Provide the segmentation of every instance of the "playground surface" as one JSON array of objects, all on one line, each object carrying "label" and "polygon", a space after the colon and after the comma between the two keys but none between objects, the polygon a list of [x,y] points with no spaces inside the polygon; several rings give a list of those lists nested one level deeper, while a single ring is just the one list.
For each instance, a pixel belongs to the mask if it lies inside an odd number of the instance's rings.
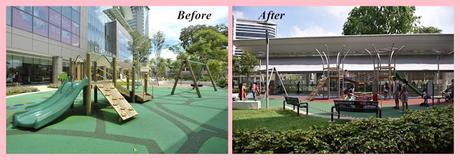
[{"label": "playground surface", "polygon": [[144,153],[227,153],[227,141],[228,137],[227,128],[227,89],[219,89],[215,93],[211,87],[200,87],[202,98],[198,98],[195,91],[188,87],[177,87],[175,95],[170,95],[171,87],[160,87],[154,86],[154,99],[145,103],[130,103],[139,114],[133,119],[123,122],[118,122],[118,116],[102,95],[98,96],[98,102],[91,116],[85,116],[85,109],[82,104],[82,92],[75,101],[75,105],[55,121],[39,130],[24,130],[13,128],[11,123],[12,115],[28,106],[38,103],[46,99],[54,93],[54,91],[41,92],[7,97],[7,140],[7,153],[11,154],[18,153],[54,153],[58,154],[75,153],[125,153],[129,154]]}]

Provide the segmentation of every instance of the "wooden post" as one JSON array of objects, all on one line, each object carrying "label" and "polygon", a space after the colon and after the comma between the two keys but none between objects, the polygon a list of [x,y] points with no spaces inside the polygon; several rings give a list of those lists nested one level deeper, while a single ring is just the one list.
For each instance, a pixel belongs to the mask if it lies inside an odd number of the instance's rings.
[{"label": "wooden post", "polygon": [[116,61],[117,61],[116,57],[113,57],[112,60],[112,77],[113,85],[116,86],[116,84],[118,77],[116,69],[117,65],[116,67]]},{"label": "wooden post", "polygon": [[126,76],[127,82],[126,86],[127,84],[127,89],[129,92],[130,88],[130,80],[129,75],[129,71],[128,69]]},{"label": "wooden post", "polygon": [[180,77],[181,77],[182,70],[184,69],[185,61],[182,61],[181,65],[177,74],[175,78],[175,80],[172,91],[171,90],[171,95],[174,95],[175,89],[177,85],[179,78]]},{"label": "wooden post", "polygon": [[214,90],[215,91],[217,91],[213,78],[211,73],[207,64],[205,64],[206,69],[212,83]]},{"label": "wooden post", "polygon": [[69,71],[68,76],[72,78],[70,79],[73,80],[73,62],[72,58],[69,58]]},{"label": "wooden post", "polygon": [[144,75],[144,91],[143,91],[145,95],[147,92],[148,83],[147,85],[148,74],[146,72]]},{"label": "wooden post", "polygon": [[187,59],[186,61],[185,61],[190,71],[192,77],[192,81],[193,80],[196,91],[199,98],[201,98],[201,93],[200,93],[198,84],[195,76],[193,72],[193,70],[191,65],[188,61]]},{"label": "wooden post", "polygon": [[[94,67],[93,69],[95,70],[93,70],[94,74],[93,72],[94,78],[95,83],[98,79],[97,61],[94,62]],[[97,86],[93,87],[93,93],[94,99],[94,103],[97,103],[98,98],[97,95],[98,91],[97,93],[97,87],[95,87]]]},{"label": "wooden post", "polygon": [[135,74],[136,69],[135,71],[136,66],[133,64],[132,70],[131,72],[132,80],[131,84],[132,83],[131,89],[132,89],[130,96],[131,96],[131,101],[134,102],[135,102],[135,81],[136,83],[135,79],[136,81]]},{"label": "wooden post", "polygon": [[85,76],[86,76],[88,80],[88,84],[84,89],[84,93],[83,102],[86,109],[86,113],[87,115],[91,115],[92,110],[91,101],[91,66],[91,62],[90,55],[88,52],[86,55],[86,60],[84,68],[85,72]]}]

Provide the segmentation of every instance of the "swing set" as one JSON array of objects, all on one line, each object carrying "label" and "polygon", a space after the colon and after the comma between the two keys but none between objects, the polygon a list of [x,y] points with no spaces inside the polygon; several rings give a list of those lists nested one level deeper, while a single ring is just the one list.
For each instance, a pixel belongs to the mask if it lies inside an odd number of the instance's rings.
[{"label": "swing set", "polygon": [[[191,75],[193,82],[192,87],[193,85],[193,89],[195,89],[198,96],[200,98],[202,97],[199,89],[199,85],[197,81],[197,79],[193,71],[192,65],[191,65],[192,63],[195,64],[203,66],[206,71],[207,75],[211,78],[210,79],[215,92],[217,89],[214,81],[208,66],[207,64],[199,62],[186,59],[184,60],[182,60],[178,73],[175,78],[175,80],[171,93],[171,95],[174,95],[177,84],[179,80],[179,79],[183,79],[182,77],[182,73],[185,67],[188,69]],[[201,72],[203,69],[200,70],[200,74],[201,76]]]}]

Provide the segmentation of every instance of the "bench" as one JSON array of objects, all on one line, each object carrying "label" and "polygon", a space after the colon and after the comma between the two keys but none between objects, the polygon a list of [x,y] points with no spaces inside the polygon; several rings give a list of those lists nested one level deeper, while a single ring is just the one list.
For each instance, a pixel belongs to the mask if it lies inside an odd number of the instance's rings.
[{"label": "bench", "polygon": [[284,111],[285,107],[286,104],[293,105],[293,109],[294,111],[296,106],[297,108],[297,115],[299,115],[299,112],[300,108],[306,108],[306,116],[308,116],[308,103],[306,102],[300,102],[299,98],[295,97],[293,97],[285,96],[285,100],[283,102],[283,109]]},{"label": "bench", "polygon": [[337,119],[340,119],[340,113],[341,111],[346,112],[358,112],[371,113],[375,112],[377,117],[381,118],[381,109],[378,105],[378,102],[376,101],[357,101],[339,100],[334,100],[334,106],[331,107],[331,121],[333,121],[333,117],[334,109],[337,111],[338,115]]}]

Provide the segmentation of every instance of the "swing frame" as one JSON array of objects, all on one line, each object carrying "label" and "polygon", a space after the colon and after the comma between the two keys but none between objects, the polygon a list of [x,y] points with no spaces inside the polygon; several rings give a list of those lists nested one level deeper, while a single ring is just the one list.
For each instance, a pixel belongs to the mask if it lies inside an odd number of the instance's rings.
[{"label": "swing frame", "polygon": [[213,86],[215,92],[217,89],[211,73],[207,64],[190,60],[186,59],[184,60],[182,60],[179,71],[175,78],[175,80],[171,93],[171,95],[174,95],[177,84],[179,80],[179,79],[183,79],[182,76],[182,72],[185,66],[186,67],[187,67],[191,74],[192,79],[194,84],[194,87],[199,98],[203,97],[202,96],[199,90],[199,88],[196,77],[194,73],[192,68],[191,63],[198,64],[204,66],[209,76]]}]

